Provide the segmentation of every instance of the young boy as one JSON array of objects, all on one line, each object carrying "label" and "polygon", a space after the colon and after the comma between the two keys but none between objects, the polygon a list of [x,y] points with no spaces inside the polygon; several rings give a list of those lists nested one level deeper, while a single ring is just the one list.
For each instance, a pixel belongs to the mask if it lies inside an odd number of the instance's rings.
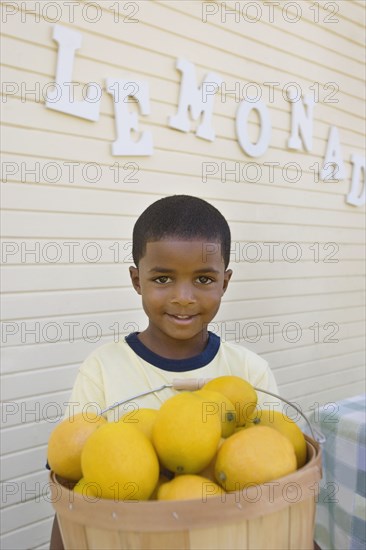
[{"label": "young boy", "polygon": [[[173,378],[213,378],[224,375],[238,375],[257,387],[278,394],[276,383],[266,361],[237,343],[222,342],[218,336],[208,330],[209,323],[214,319],[233,273],[228,267],[230,257],[231,239],[228,223],[217,209],[202,199],[185,195],[175,195],[158,200],[148,207],[137,220],[133,232],[133,258],[135,266],[129,268],[133,288],[141,296],[143,308],[148,318],[147,328],[122,338],[116,343],[111,343],[101,346],[88,357],[79,370],[74,386],[66,415],[74,414],[91,405],[104,409],[120,401],[172,382]],[[114,421],[134,407],[159,408],[164,401],[176,392],[168,388],[136,399],[107,412],[108,421]],[[63,547],[58,525],[55,519],[51,539],[51,550],[61,550]],[[258,392],[258,403],[278,402],[268,395]]]},{"label": "young boy", "polygon": [[[175,195],[158,200],[147,208],[138,219],[133,230],[133,258],[135,266],[129,268],[133,287],[142,299],[142,306],[148,318],[148,326],[140,332],[133,333],[115,343],[110,343],[100,347],[89,356],[80,368],[73,390],[68,410],[69,414],[80,411],[88,404],[97,404],[98,408],[105,409],[117,402],[170,383],[175,378],[212,378],[230,374],[242,377],[254,386],[277,393],[277,388],[274,378],[265,361],[238,343],[222,342],[218,336],[208,330],[208,326],[215,317],[233,272],[228,268],[230,256],[231,238],[228,223],[217,209],[202,199],[185,195]],[[159,408],[162,403],[175,392],[170,387],[161,391],[139,398],[108,412],[108,420],[113,421],[133,407]],[[259,403],[272,401],[268,395],[259,393]]]}]

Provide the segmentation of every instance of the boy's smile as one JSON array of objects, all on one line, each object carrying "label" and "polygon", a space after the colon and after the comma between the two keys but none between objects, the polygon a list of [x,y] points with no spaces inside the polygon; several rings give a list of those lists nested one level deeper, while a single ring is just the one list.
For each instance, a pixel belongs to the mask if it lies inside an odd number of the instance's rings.
[{"label": "boy's smile", "polygon": [[164,357],[175,359],[181,359],[194,356],[202,352],[207,342],[207,325],[212,321],[218,310],[232,273],[230,269],[226,271],[219,243],[208,243],[202,240],[186,241],[169,239],[146,243],[146,253],[140,260],[138,268],[130,267],[130,274],[134,289],[142,296],[143,307],[149,319],[148,328],[139,334],[140,340],[152,351]]}]

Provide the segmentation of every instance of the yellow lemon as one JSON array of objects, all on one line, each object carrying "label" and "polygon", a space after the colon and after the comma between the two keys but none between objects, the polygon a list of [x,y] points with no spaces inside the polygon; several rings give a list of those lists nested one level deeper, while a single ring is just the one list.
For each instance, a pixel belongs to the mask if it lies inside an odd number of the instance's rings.
[{"label": "yellow lemon", "polygon": [[79,413],[62,421],[55,427],[50,436],[48,443],[47,457],[49,466],[55,473],[64,478],[77,481],[81,479],[82,475],[81,464],[81,452],[88,438],[99,428],[106,423],[106,419],[94,413]]},{"label": "yellow lemon", "polygon": [[150,497],[150,500],[157,500],[158,491],[161,485],[170,481],[174,478],[175,474],[172,473],[170,477],[166,477],[168,476],[163,472],[160,472],[159,478],[154,490]]},{"label": "yellow lemon", "polygon": [[235,408],[231,401],[223,394],[216,391],[206,389],[202,389],[195,392],[204,398],[207,404],[206,407],[207,414],[218,414],[221,424],[221,437],[225,438],[231,435],[235,430],[237,423],[237,416]]},{"label": "yellow lemon", "polygon": [[195,392],[183,392],[170,398],[164,402],[159,410],[153,429],[153,443],[159,458],[163,466],[176,473],[195,474],[202,470],[210,462],[216,451],[221,434],[221,423],[218,415],[206,414],[205,399]]},{"label": "yellow lemon", "polygon": [[120,422],[106,424],[89,437],[82,451],[81,462],[83,475],[86,481],[96,483],[101,492],[102,498],[118,500],[147,500],[153,492],[159,477],[159,466],[158,459],[152,444],[142,431],[134,426]]},{"label": "yellow lemon", "polygon": [[141,408],[128,412],[119,418],[119,422],[127,423],[133,425],[139,429],[148,437],[151,442],[152,438],[152,431],[158,412],[156,409],[144,408]]},{"label": "yellow lemon", "polygon": [[257,404],[257,393],[251,384],[240,377],[231,375],[227,375],[212,379],[204,385],[202,389],[207,390],[211,390],[219,392],[225,395],[233,404],[237,413],[237,425],[244,425],[250,417],[255,409]]},{"label": "yellow lemon", "polygon": [[[247,426],[246,425],[244,426],[237,426],[235,430],[234,429],[234,433],[236,433],[244,429],[246,429]],[[252,427],[254,425],[252,424],[248,422],[247,421],[248,427]]]},{"label": "yellow lemon", "polygon": [[224,493],[223,489],[216,483],[204,477],[197,475],[184,474],[177,476],[172,480],[161,485],[158,490],[158,500],[178,500],[201,499],[204,503],[208,497],[218,496]]},{"label": "yellow lemon", "polygon": [[244,489],[249,484],[261,484],[282,477],[295,471],[297,466],[296,455],[292,444],[288,439],[275,429],[266,426],[242,430],[227,438],[218,452],[215,468],[215,478],[226,491],[235,491]]},{"label": "yellow lemon", "polygon": [[74,492],[78,493],[82,495],[87,499],[94,500],[95,500],[102,495],[98,494],[101,492],[95,483],[86,481],[85,478],[81,478],[73,488]]},{"label": "yellow lemon", "polygon": [[215,474],[215,467],[217,456],[217,454],[220,448],[225,441],[225,439],[221,438],[218,444],[215,454],[209,464],[201,471],[199,473],[200,476],[210,479],[212,481],[216,481]]},{"label": "yellow lemon", "polygon": [[307,451],[306,440],[299,426],[290,418],[284,414],[278,411],[258,410],[253,422],[248,422],[245,428],[248,428],[258,426],[268,426],[277,430],[290,440],[294,447],[297,460],[297,467],[300,468],[306,463]]}]

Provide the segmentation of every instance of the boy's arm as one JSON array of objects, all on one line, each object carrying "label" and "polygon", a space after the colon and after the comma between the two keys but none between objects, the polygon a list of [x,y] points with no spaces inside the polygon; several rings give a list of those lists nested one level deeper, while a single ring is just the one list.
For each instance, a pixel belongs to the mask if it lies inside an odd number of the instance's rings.
[{"label": "boy's arm", "polygon": [[[105,408],[105,398],[100,366],[97,360],[91,356],[84,361],[77,375],[72,391],[71,396],[67,404],[64,416],[65,418],[82,411],[92,403],[98,405],[101,409]],[[63,542],[57,518],[55,514],[51,533],[50,546],[50,550],[64,550]]]},{"label": "boy's arm", "polygon": [[[105,402],[104,389],[102,384],[98,383],[98,378],[94,373],[99,371],[97,370],[90,369],[90,376],[87,367],[88,363],[92,364],[94,360],[94,366],[99,366],[95,360],[87,359],[80,369],[74,384],[70,398],[68,402],[63,404],[66,405],[64,415],[64,419],[74,415],[80,412],[99,412],[99,409],[105,409]],[[46,463],[46,468],[50,469],[47,461]],[[87,372],[84,372],[83,367],[86,367]]]},{"label": "boy's arm", "polygon": [[50,544],[50,550],[64,550],[64,547],[58,522],[57,517],[55,514],[54,518],[51,535]]}]

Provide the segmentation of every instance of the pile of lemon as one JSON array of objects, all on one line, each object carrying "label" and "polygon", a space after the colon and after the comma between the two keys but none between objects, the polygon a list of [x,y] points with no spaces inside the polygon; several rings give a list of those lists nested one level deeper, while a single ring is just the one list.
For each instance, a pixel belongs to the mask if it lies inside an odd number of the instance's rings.
[{"label": "pile of lemon", "polygon": [[217,496],[225,492],[242,490],[251,485],[268,482],[291,473],[306,463],[306,442],[302,432],[295,422],[281,412],[260,409],[257,405],[257,393],[249,383],[237,376],[221,376],[206,383],[201,390],[178,393],[164,402],[159,410],[142,408],[124,415],[116,422],[107,422],[102,416],[78,414],[57,424],[50,437],[48,447],[48,462],[52,470],[61,477],[76,482],[74,490],[85,496],[118,500],[145,500],[149,499],[168,500],[190,499]]}]

